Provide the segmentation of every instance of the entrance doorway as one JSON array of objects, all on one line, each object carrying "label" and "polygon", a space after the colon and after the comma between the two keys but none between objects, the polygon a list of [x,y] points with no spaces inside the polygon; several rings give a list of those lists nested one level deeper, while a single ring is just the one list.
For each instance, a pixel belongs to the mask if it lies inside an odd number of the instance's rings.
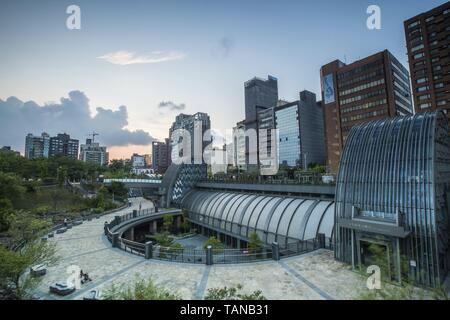
[{"label": "entrance doorway", "polygon": [[382,277],[391,280],[392,270],[390,251],[389,245],[387,243],[372,241],[374,240],[360,240],[359,247],[360,247],[359,254],[359,262],[361,267],[367,267],[372,265],[376,265],[380,268]]}]

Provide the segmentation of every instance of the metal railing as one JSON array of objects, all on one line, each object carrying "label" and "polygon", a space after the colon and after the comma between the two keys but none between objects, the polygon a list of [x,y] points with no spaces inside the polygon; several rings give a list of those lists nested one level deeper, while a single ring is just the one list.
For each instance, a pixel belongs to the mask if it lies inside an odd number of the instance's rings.
[{"label": "metal railing", "polygon": [[[207,257],[208,253],[206,249],[179,248],[173,247],[166,247],[151,243],[141,243],[118,237],[118,233],[111,232],[112,229],[129,220],[155,213],[155,209],[148,209],[133,212],[117,217],[108,224],[105,224],[105,234],[108,240],[116,247],[133,254],[159,260],[184,263],[203,264],[207,263]],[[326,238],[322,239],[300,240],[292,241],[292,238],[286,243],[282,245],[276,244],[277,248],[277,252],[270,248],[262,248],[258,250],[242,249],[233,249],[223,248],[211,250],[211,264],[231,264],[248,263],[278,259],[302,254],[314,251],[321,248],[332,249],[332,243],[331,239]]]}]

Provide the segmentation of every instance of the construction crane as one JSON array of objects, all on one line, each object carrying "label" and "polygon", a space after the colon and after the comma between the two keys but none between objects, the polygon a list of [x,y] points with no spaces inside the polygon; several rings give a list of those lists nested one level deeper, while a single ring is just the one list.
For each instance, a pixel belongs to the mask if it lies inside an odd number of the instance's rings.
[{"label": "construction crane", "polygon": [[95,136],[96,136],[100,135],[94,131],[91,133],[86,135],[89,137],[93,136],[92,137],[92,143],[96,142],[95,141]]}]

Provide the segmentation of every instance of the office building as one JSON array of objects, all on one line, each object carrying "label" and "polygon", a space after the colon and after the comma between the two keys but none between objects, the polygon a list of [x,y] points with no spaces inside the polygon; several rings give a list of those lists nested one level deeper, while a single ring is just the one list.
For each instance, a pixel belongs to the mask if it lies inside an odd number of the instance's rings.
[{"label": "office building", "polygon": [[260,168],[269,168],[276,162],[280,165],[290,167],[299,167],[306,169],[311,163],[320,164],[325,164],[325,151],[323,109],[321,103],[316,101],[316,94],[305,90],[299,93],[300,99],[294,102],[278,101],[276,107],[268,108],[257,108],[257,115],[258,141],[258,151]]},{"label": "office building", "polygon": [[234,167],[241,171],[246,171],[246,155],[245,151],[246,145],[245,124],[245,120],[244,120],[237,123],[235,127],[233,127],[232,146],[233,150],[232,154],[233,162],[232,162]]},{"label": "office building", "polygon": [[145,161],[145,157],[142,155],[141,155],[134,153],[131,158],[131,163],[133,168],[143,168],[146,166]]},{"label": "office building", "polygon": [[278,131],[278,160],[280,165],[284,165],[290,167],[300,167],[306,170],[310,164],[325,164],[325,141],[324,132],[323,109],[321,103],[316,101],[316,94],[305,90],[300,93],[300,100],[290,103],[280,104],[275,109],[275,127]]},{"label": "office building", "polygon": [[75,139],[71,139],[69,134],[59,134],[55,137],[50,137],[50,147],[49,156],[64,156],[69,157],[74,159],[78,159],[79,141]]},{"label": "office building", "polygon": [[[204,135],[206,131],[210,130],[211,126],[209,114],[199,112],[193,115],[181,114],[177,115],[169,131],[169,135],[170,143],[169,148],[170,160],[169,164],[176,159],[184,159],[190,163],[203,163],[203,153],[206,147],[211,143],[211,139],[208,141],[204,141]],[[189,133],[190,139],[190,143],[183,141],[182,130],[186,130],[184,132]],[[190,149],[190,159],[188,159],[187,151],[182,149],[185,147]],[[187,143],[186,147],[183,143]]]},{"label": "office building", "polygon": [[325,133],[327,152],[327,167],[332,172],[337,172],[340,156],[347,137],[350,130],[355,124],[383,118],[407,115],[413,113],[409,74],[407,70],[387,49],[368,57],[347,65],[338,59],[321,67],[322,102],[324,107]]},{"label": "office building", "polygon": [[[245,126],[246,130],[256,130],[258,125],[257,123],[258,119],[258,110],[275,107],[278,100],[278,80],[274,77],[269,75],[267,80],[256,77],[245,82],[244,86],[245,96]],[[246,162],[251,164],[251,168],[257,168],[259,163],[258,154],[258,147],[253,147],[249,145],[250,141],[246,141]],[[249,163],[254,161],[255,163]]]},{"label": "office building", "polygon": [[50,137],[47,133],[43,132],[40,136],[35,136],[30,133],[26,136],[25,147],[25,157],[28,159],[33,159],[43,157],[48,158],[50,150]]},{"label": "office building", "polygon": [[450,1],[427,12],[418,15],[405,21],[404,24],[408,54],[415,108],[416,112],[420,112],[441,109],[450,117],[450,18]]},{"label": "office building", "polygon": [[81,144],[80,149],[80,160],[87,162],[94,163],[100,165],[107,165],[109,162],[109,155],[107,151],[107,146],[100,146],[100,144],[95,142],[91,139],[86,139],[86,144]]},{"label": "office building", "polygon": [[449,226],[450,208],[450,137],[448,133],[448,124],[445,114],[441,111],[437,111],[393,118],[387,118],[357,125],[350,130],[342,157],[336,185],[335,257],[339,260],[351,264],[355,267],[372,265],[379,259],[385,257],[386,270],[384,276],[391,280],[400,281],[406,277],[418,284],[435,287],[442,282],[450,268],[450,230]]},{"label": "office building", "polygon": [[155,172],[161,174],[165,173],[169,165],[168,161],[169,161],[168,153],[169,139],[165,139],[165,142],[157,141],[153,141],[152,144],[152,167],[154,171]]}]

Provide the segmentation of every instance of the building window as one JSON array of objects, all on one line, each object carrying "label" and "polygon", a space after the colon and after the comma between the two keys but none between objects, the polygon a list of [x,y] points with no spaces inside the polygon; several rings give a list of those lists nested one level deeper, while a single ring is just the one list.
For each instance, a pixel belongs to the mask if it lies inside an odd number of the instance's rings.
[{"label": "building window", "polygon": [[438,106],[442,106],[447,104],[447,101],[445,100],[440,100],[442,101],[438,101],[437,104]]},{"label": "building window", "polygon": [[437,42],[439,41],[435,40],[431,42],[430,45],[431,46],[437,45],[439,43]]},{"label": "building window", "polygon": [[439,71],[443,68],[439,65],[432,68],[434,69],[432,70],[437,71]]},{"label": "building window", "polygon": [[434,20],[434,16],[432,16],[428,18],[424,21],[426,22],[429,22]]},{"label": "building window", "polygon": [[415,81],[419,84],[422,84],[428,81],[428,78],[424,77],[422,78],[420,78]]},{"label": "building window", "polygon": [[432,97],[428,94],[424,95],[422,95],[418,96],[418,100],[421,101],[430,99]]},{"label": "building window", "polygon": [[425,55],[423,52],[415,55],[414,56],[413,58],[415,59],[419,59],[424,57]]},{"label": "building window", "polygon": [[420,50],[424,48],[424,45],[422,44],[419,45],[414,47],[410,50],[413,52]]},{"label": "building window", "polygon": [[424,86],[417,88],[417,92],[423,92],[429,90],[429,86]]},{"label": "building window", "polygon": [[444,83],[440,82],[442,83],[439,83],[435,84],[435,88],[443,88],[444,87]]},{"label": "building window", "polygon": [[431,107],[431,103],[421,103],[423,104],[419,104],[419,108],[422,109],[426,109]]},{"label": "building window", "polygon": [[447,10],[443,11],[444,16],[445,15],[449,13],[450,13],[450,9],[445,9]]},{"label": "building window", "polygon": [[416,21],[408,25],[409,30],[410,29],[416,26],[420,25],[420,20]]}]

